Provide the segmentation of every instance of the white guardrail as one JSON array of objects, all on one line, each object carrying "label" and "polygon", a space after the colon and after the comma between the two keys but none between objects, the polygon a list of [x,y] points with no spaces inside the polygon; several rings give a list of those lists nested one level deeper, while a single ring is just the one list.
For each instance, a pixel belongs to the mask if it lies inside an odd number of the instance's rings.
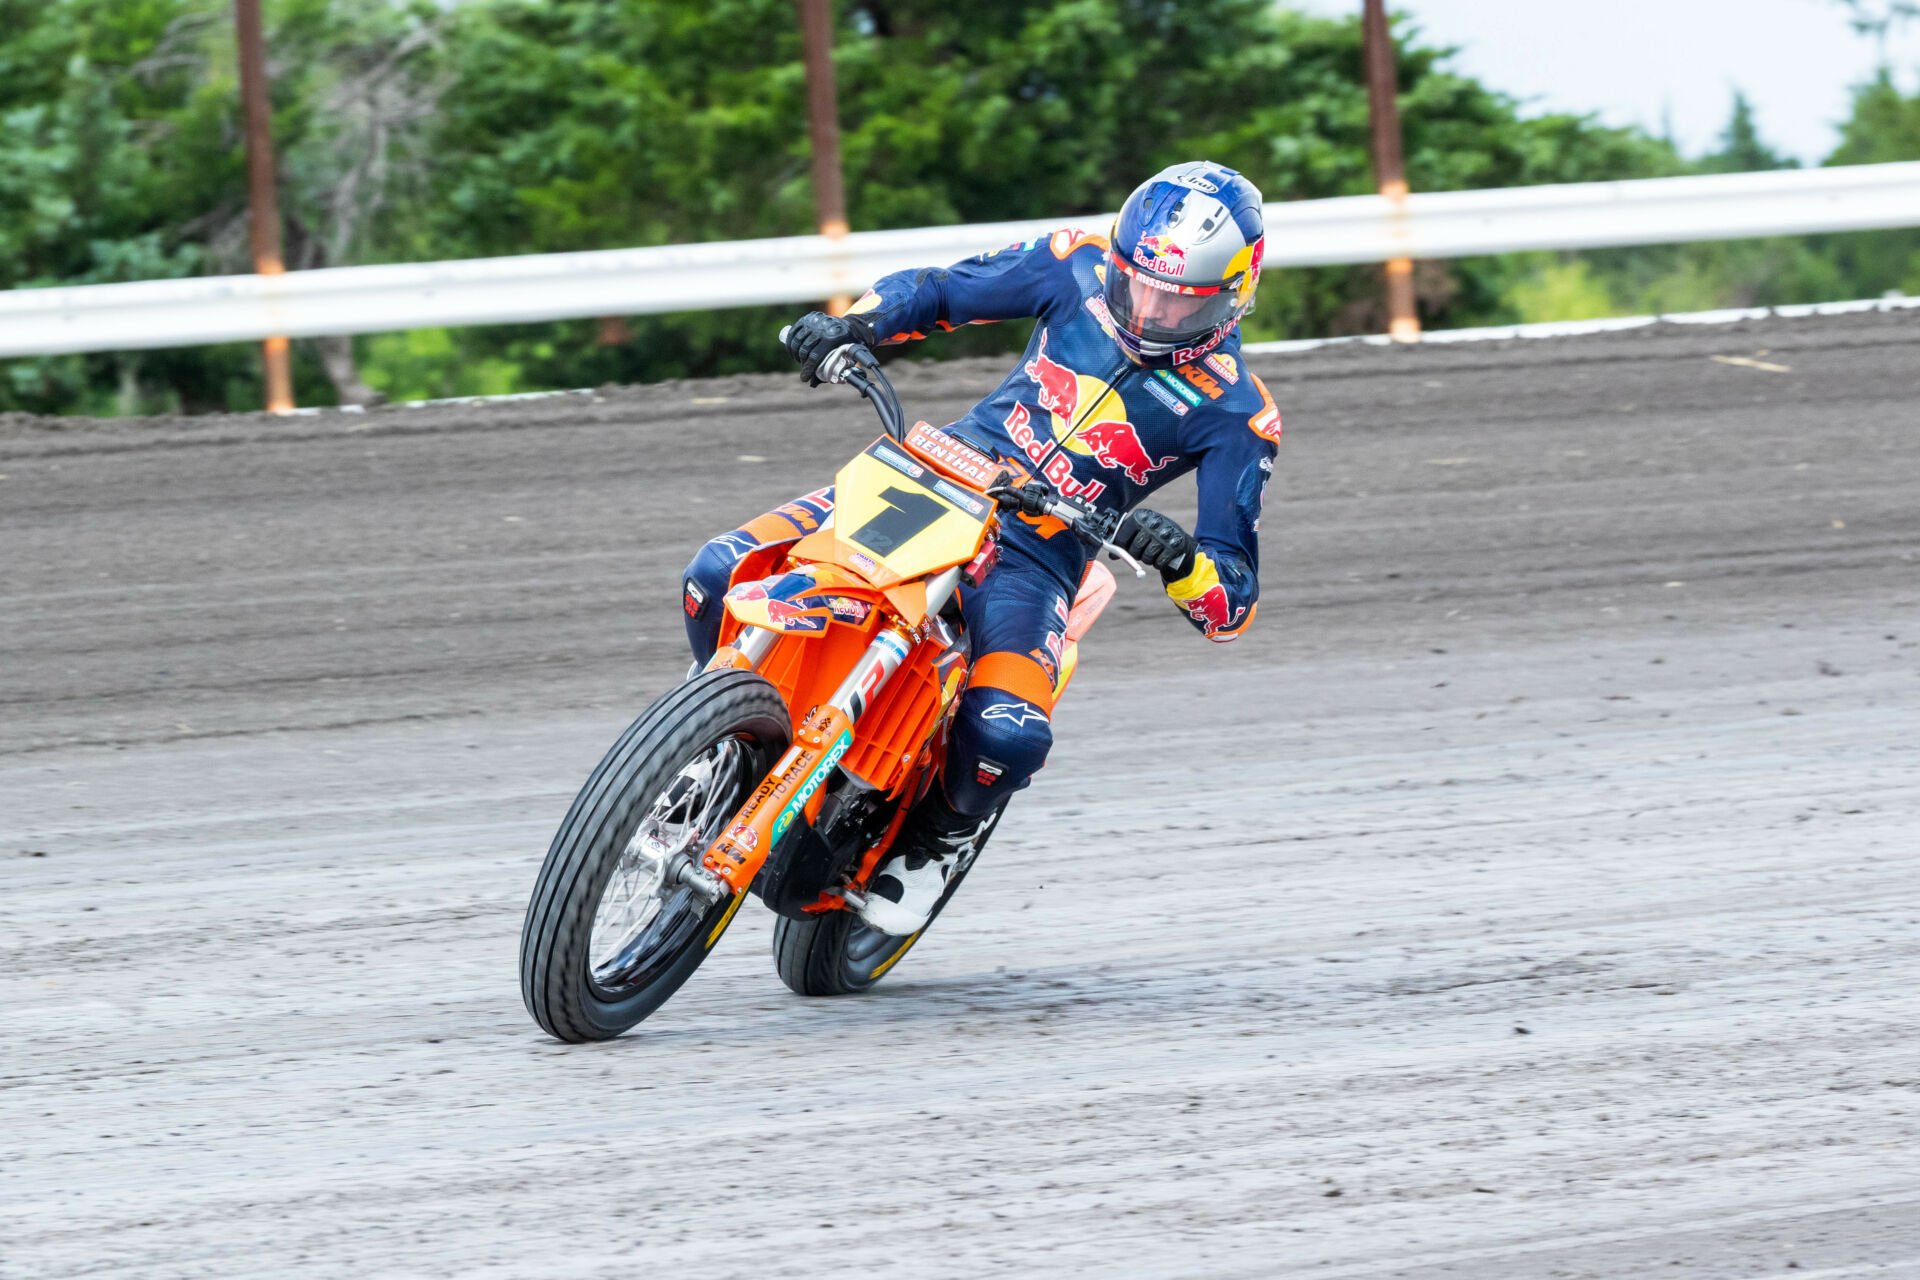
[{"label": "white guardrail", "polygon": [[[218,342],[655,313],[809,301],[858,292],[889,271],[949,262],[1063,227],[1105,231],[1112,215],[1088,217],[706,244],[307,271],[272,277],[246,275],[0,292],[0,357],[201,345]],[[1379,195],[1267,205],[1267,269],[1492,254],[1920,226],[1920,162],[1850,167],[1413,195],[1399,209]]]}]

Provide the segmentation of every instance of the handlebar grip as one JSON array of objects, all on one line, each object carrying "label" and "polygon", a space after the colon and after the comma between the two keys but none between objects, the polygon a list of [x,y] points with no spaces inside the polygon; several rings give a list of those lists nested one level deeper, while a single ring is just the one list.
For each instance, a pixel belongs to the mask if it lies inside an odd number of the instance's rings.
[{"label": "handlebar grip", "polygon": [[778,339],[782,345],[786,345],[793,326],[789,324],[782,327],[779,332]]}]

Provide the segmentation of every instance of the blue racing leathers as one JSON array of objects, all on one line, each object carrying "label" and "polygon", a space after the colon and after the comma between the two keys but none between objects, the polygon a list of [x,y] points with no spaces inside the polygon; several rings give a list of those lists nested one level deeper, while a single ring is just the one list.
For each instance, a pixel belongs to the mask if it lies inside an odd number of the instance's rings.
[{"label": "blue racing leathers", "polygon": [[[941,268],[896,273],[880,280],[855,306],[886,345],[971,323],[1038,317],[1025,357],[995,390],[948,430],[1031,470],[1057,440],[1064,443],[1045,467],[1045,478],[1058,491],[1113,514],[1129,510],[1171,479],[1197,470],[1199,509],[1195,566],[1166,590],[1196,628],[1215,642],[1236,639],[1253,620],[1257,597],[1257,529],[1282,423],[1267,388],[1241,364],[1237,332],[1205,354],[1163,370],[1134,365],[1113,341],[1102,295],[1105,238],[1064,231]],[[1003,558],[981,587],[961,593],[972,663],[943,774],[948,801],[963,815],[985,815],[1024,785],[1046,757],[1068,609],[1086,568],[1089,551],[1073,532],[1052,517],[1009,516],[1002,524]],[[742,559],[812,531],[832,508],[831,489],[805,496],[708,543],[689,567],[683,586],[690,642],[697,658],[710,657],[717,639],[720,601]]]},{"label": "blue racing leathers", "polygon": [[[963,261],[953,267],[895,273],[880,280],[852,309],[873,326],[882,343],[899,343],[964,324],[1039,317],[1023,361],[952,429],[1007,456],[1038,462],[1056,439],[1066,441],[1047,466],[1046,479],[1063,494],[1089,501],[1102,510],[1125,512],[1186,471],[1197,470],[1199,554],[1192,572],[1167,589],[1199,631],[1216,642],[1236,639],[1253,620],[1257,598],[1257,536],[1261,507],[1281,429],[1280,416],[1266,387],[1241,362],[1237,331],[1204,356],[1168,369],[1144,369],[1130,362],[1114,341],[1101,290],[1108,242],[1102,237],[1063,231]],[[1072,590],[1084,572],[1087,550],[1058,520],[1008,521],[1008,540],[1025,545]]]}]

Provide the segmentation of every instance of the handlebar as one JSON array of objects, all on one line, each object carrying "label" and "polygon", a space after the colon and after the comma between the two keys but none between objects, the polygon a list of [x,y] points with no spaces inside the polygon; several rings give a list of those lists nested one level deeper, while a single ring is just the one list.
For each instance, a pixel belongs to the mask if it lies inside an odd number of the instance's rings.
[{"label": "handlebar", "polygon": [[1035,516],[1050,516],[1060,520],[1074,531],[1086,545],[1130,567],[1137,578],[1144,577],[1147,571],[1132,555],[1108,539],[1111,527],[1106,516],[1065,498],[1052,498],[1038,484],[1018,489],[1009,482],[990,486],[985,492],[1007,507]]},{"label": "handlebar", "polygon": [[[877,358],[869,348],[860,344],[846,344],[829,353],[820,363],[816,375],[821,382],[842,383],[851,386],[874,406],[886,434],[897,442],[904,442],[906,431],[905,412],[896,390],[881,369]],[[784,326],[778,337],[784,346],[792,326]]]},{"label": "handlebar", "polygon": [[[822,360],[815,375],[823,382],[849,384],[874,406],[886,434],[895,441],[904,443],[906,433],[905,412],[895,389],[880,367],[876,355],[862,344],[848,344],[835,349]],[[1146,577],[1146,570],[1136,559],[1105,537],[1105,531],[1084,528],[1092,512],[1065,499],[1048,499],[1039,514],[1054,516],[1073,529],[1085,542],[1131,568],[1136,578]],[[989,497],[1011,492],[1006,485],[988,489]],[[784,346],[792,326],[781,328],[779,339]]]}]

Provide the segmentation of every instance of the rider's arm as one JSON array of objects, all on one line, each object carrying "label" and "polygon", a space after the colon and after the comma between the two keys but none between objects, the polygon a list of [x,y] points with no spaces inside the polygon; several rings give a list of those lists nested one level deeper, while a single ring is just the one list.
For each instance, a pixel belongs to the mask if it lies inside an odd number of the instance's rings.
[{"label": "rider's arm", "polygon": [[1184,577],[1167,583],[1167,593],[1187,613],[1192,624],[1215,643],[1235,640],[1253,622],[1258,598],[1258,533],[1261,509],[1280,430],[1279,417],[1263,384],[1248,374],[1262,401],[1259,411],[1249,417],[1241,412],[1224,415],[1217,436],[1201,449],[1196,474],[1200,510],[1194,532],[1197,545],[1194,566]]},{"label": "rider's arm", "polygon": [[1062,287],[1072,271],[1066,259],[1079,247],[1100,239],[1065,231],[973,257],[946,268],[925,268],[897,272],[882,278],[852,308],[872,325],[881,343],[898,343],[921,338],[935,328],[949,331],[962,325],[1040,316],[1064,296],[1078,306],[1078,287]]}]

